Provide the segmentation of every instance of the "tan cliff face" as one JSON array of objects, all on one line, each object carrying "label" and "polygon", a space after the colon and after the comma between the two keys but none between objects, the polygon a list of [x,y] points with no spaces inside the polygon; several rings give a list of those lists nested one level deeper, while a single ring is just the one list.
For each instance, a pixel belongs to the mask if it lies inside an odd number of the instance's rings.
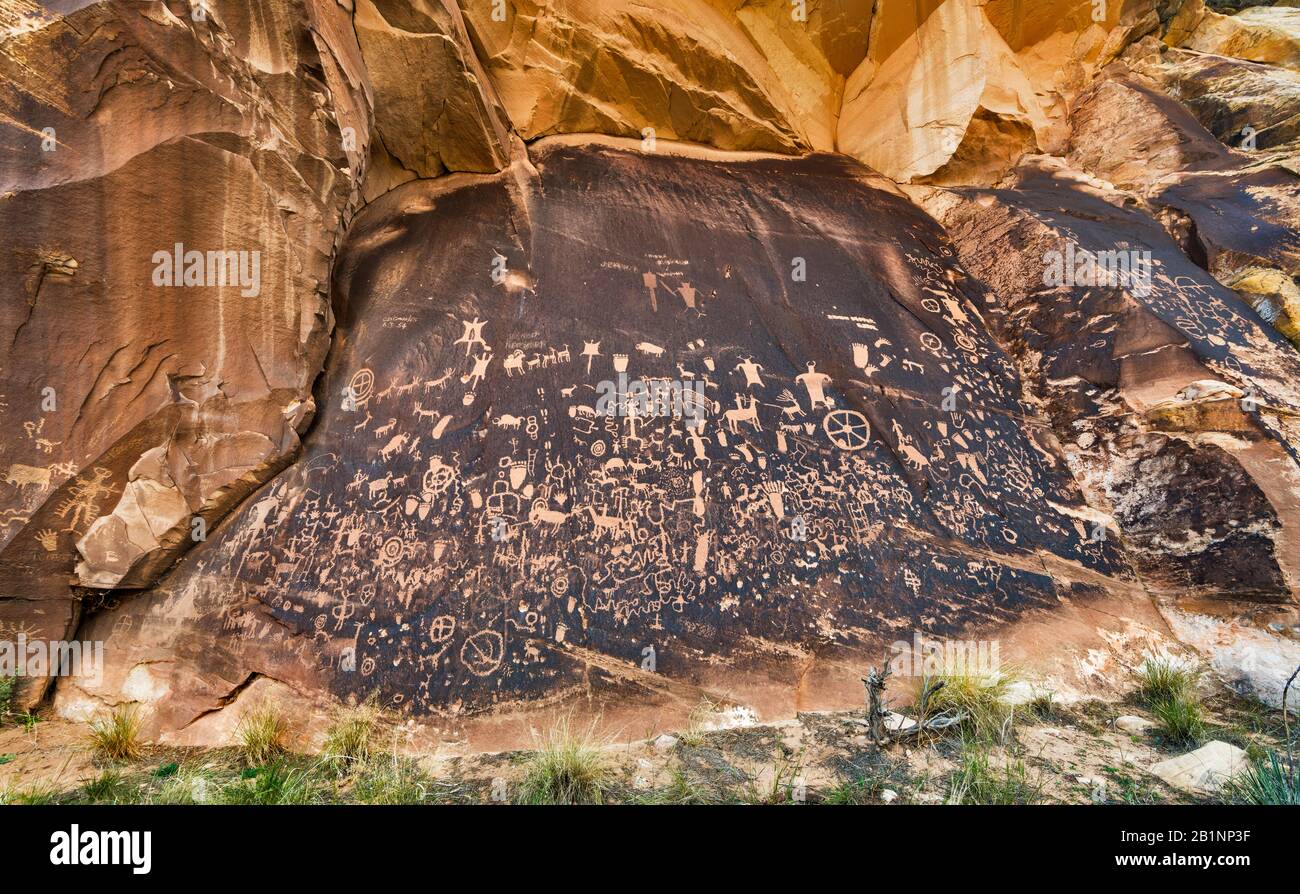
[{"label": "tan cliff face", "polygon": [[[1227,16],[1195,0],[807,0],[505,0],[294,0],[118,3],[0,0],[0,227],[5,235],[0,376],[0,635],[107,640],[112,666],[99,684],[32,679],[20,696],[80,717],[126,698],[150,706],[153,735],[228,736],[218,713],[253,688],[307,705],[383,692],[420,717],[458,718],[596,689],[609,705],[639,705],[641,648],[658,642],[666,683],[647,700],[680,707],[721,679],[776,712],[855,697],[861,684],[840,672],[904,629],[989,636],[1068,604],[1071,636],[1046,663],[1072,686],[1106,685],[1081,656],[1120,629],[1090,602],[1187,636],[1186,602],[1211,602],[1214,630],[1260,633],[1280,655],[1294,655],[1300,512],[1295,348],[1300,250],[1298,8],[1261,6]],[[703,385],[707,444],[672,420],[651,436],[622,420],[597,439],[586,413],[614,361],[644,376]],[[1064,248],[1151,252],[1158,289],[1135,296],[1130,283],[1045,283],[1045,256]],[[781,540],[797,505],[816,517],[809,556]],[[1219,662],[1223,676],[1271,695],[1274,681]],[[973,400],[966,417],[943,404],[945,385]],[[506,515],[509,537],[493,540],[490,521]],[[1213,492],[1220,510],[1200,511],[1196,494]]]},{"label": "tan cliff face", "polygon": [[334,3],[209,4],[207,14],[196,18],[179,5],[87,3],[52,12],[29,2],[4,3],[1,118],[4,143],[0,219],[5,235],[5,429],[1,463],[8,473],[1,567],[7,599],[0,606],[6,630],[57,638],[72,635],[80,609],[69,583],[101,588],[145,586],[192,541],[192,519],[214,525],[233,505],[292,458],[314,412],[311,388],[328,347],[332,316],[328,295],[331,260],[347,220],[360,201],[371,112],[350,16]]}]

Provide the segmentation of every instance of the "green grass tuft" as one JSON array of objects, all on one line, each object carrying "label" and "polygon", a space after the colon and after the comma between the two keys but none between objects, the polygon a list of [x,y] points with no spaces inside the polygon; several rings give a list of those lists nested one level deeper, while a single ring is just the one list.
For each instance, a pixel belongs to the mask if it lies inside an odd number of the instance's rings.
[{"label": "green grass tuft", "polygon": [[676,768],[669,773],[671,780],[667,786],[636,795],[631,803],[642,805],[714,805],[742,803],[742,799],[726,788],[696,782],[684,769]]},{"label": "green grass tuft", "polygon": [[1041,786],[1030,781],[1026,765],[1020,759],[1008,759],[1000,769],[993,766],[988,748],[969,740],[963,747],[958,768],[951,777],[948,804],[1000,805],[1024,805],[1037,803],[1041,798]]},{"label": "green grass tuft", "polygon": [[85,797],[95,803],[105,803],[112,804],[131,803],[131,788],[127,784],[122,775],[116,770],[105,770],[96,778],[84,784],[82,788]]},{"label": "green grass tuft", "polygon": [[1188,692],[1154,703],[1152,709],[1157,721],[1156,729],[1162,738],[1173,744],[1184,745],[1197,745],[1204,736],[1206,727],[1199,699],[1192,693]]},{"label": "green grass tuft", "polygon": [[393,754],[376,755],[366,762],[353,783],[351,793],[353,800],[360,803],[382,805],[418,804],[427,801],[431,788],[431,781],[414,760]]},{"label": "green grass tuft", "polygon": [[58,788],[52,783],[47,781],[37,783],[22,789],[10,789],[0,790],[0,805],[46,805],[58,803],[61,794]]},{"label": "green grass tuft", "polygon": [[573,731],[568,717],[558,721],[546,734],[528,760],[517,800],[523,804],[601,804],[612,783],[612,773],[594,735],[594,723],[587,731],[577,732]]},{"label": "green grass tuft", "polygon": [[324,755],[337,772],[349,772],[364,765],[372,752],[372,740],[377,721],[377,712],[371,705],[363,705],[349,710],[328,731],[324,747]]},{"label": "green grass tuft", "polygon": [[1197,690],[1201,672],[1198,668],[1167,658],[1156,658],[1145,661],[1138,673],[1138,696],[1151,709],[1157,721],[1156,732],[1169,743],[1179,745],[1197,744],[1204,736],[1206,727],[1200,697]]},{"label": "green grass tuft", "polygon": [[311,768],[295,767],[283,758],[278,758],[270,764],[257,768],[251,779],[245,778],[227,785],[221,792],[221,799],[224,803],[239,805],[295,805],[321,803],[327,800],[325,789]]},{"label": "green grass tuft", "polygon": [[1154,708],[1156,704],[1174,701],[1194,692],[1200,676],[1199,670],[1167,658],[1147,659],[1138,672],[1140,698],[1149,706]]},{"label": "green grass tuft", "polygon": [[885,787],[886,776],[874,774],[865,774],[844,782],[826,792],[821,799],[822,803],[832,805],[862,805],[879,803],[881,793]]},{"label": "green grass tuft", "polygon": [[1300,772],[1295,768],[1288,768],[1277,752],[1270,751],[1265,760],[1255,761],[1248,770],[1225,784],[1223,792],[1225,799],[1231,803],[1254,805],[1300,805]]}]

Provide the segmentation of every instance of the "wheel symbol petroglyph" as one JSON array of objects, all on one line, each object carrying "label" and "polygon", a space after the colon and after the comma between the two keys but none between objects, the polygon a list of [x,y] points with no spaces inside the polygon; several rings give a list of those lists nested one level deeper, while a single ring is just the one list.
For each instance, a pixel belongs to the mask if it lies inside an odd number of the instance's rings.
[{"label": "wheel symbol petroglyph", "polygon": [[350,392],[357,405],[364,405],[371,394],[374,383],[374,374],[369,368],[363,368],[353,375],[349,383]]},{"label": "wheel symbol petroglyph", "polygon": [[854,451],[862,449],[870,442],[870,424],[864,415],[856,411],[840,409],[827,413],[823,420],[823,428],[832,444],[845,451]]},{"label": "wheel symbol petroglyph", "polygon": [[462,645],[460,652],[461,661],[470,672],[477,676],[485,676],[492,673],[500,666],[503,655],[503,639],[500,633],[488,630],[476,633],[467,638]]},{"label": "wheel symbol petroglyph", "polygon": [[430,640],[435,643],[440,643],[450,639],[454,633],[456,626],[456,622],[455,618],[449,615],[441,615],[434,618],[430,624],[429,635]]}]

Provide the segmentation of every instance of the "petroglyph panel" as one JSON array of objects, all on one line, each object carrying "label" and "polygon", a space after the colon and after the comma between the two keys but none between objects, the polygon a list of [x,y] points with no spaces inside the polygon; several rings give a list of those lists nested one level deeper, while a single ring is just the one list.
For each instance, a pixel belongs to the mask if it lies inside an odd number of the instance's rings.
[{"label": "petroglyph panel", "polygon": [[256,671],[359,697],[373,691],[416,712],[476,710],[610,678],[612,667],[702,683],[720,666],[764,665],[761,642],[869,652],[904,626],[942,636],[1010,621],[1029,609],[1053,607],[1071,587],[1047,563],[1088,575],[1125,575],[1116,547],[1079,521],[1080,495],[1023,404],[1012,366],[991,340],[981,314],[990,297],[963,274],[935,223],[846,158],[717,162],[543,143],[529,180],[481,179],[455,190],[413,182],[387,195],[358,219],[337,269],[337,343],[316,394],[321,416],[302,457],[199,546],[152,602],[95,620],[125,639],[222,644],[202,659],[213,688]]}]

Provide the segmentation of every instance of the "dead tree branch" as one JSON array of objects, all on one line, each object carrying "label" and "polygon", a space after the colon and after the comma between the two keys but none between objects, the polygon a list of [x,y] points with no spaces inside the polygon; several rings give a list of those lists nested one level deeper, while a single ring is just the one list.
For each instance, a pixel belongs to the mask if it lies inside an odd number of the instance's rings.
[{"label": "dead tree branch", "polygon": [[919,718],[909,724],[905,723],[910,719],[897,714],[901,720],[891,724],[885,693],[891,670],[888,661],[882,661],[882,670],[872,667],[866,677],[862,678],[867,694],[866,716],[864,720],[853,719],[853,722],[867,726],[869,739],[879,747],[927,732],[939,731],[961,723],[966,717],[964,712],[942,712],[930,717],[929,704],[933,696],[944,687],[943,680],[928,681],[924,686],[917,705]]}]

